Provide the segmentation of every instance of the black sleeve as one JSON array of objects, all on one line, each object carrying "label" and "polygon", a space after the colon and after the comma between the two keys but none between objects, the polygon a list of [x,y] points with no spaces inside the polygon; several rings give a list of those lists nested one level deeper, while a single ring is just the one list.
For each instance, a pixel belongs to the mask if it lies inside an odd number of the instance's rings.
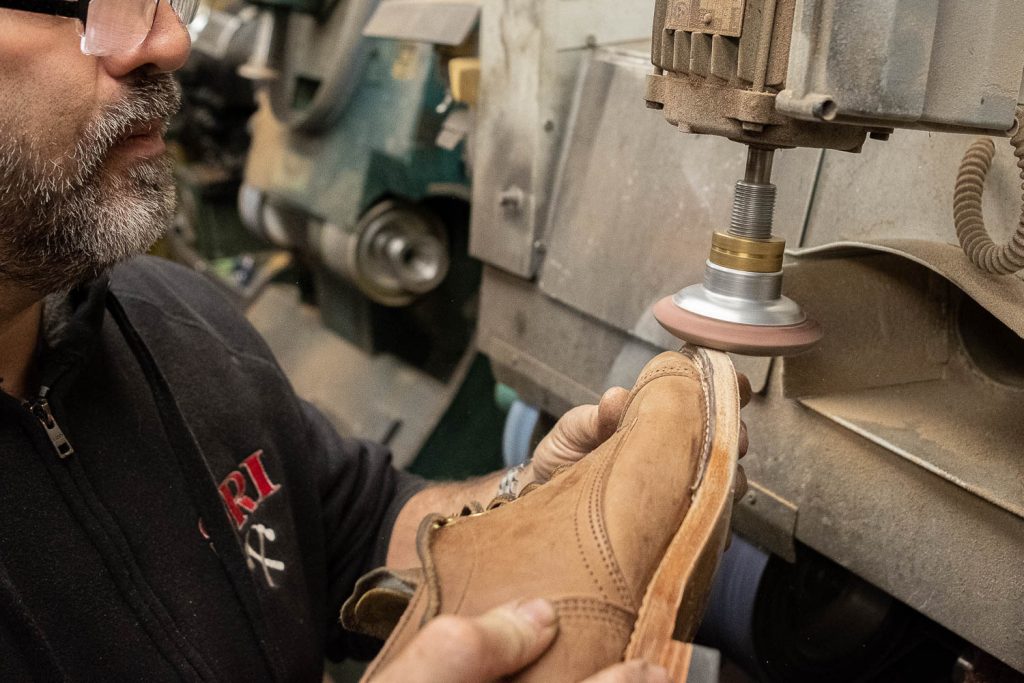
[{"label": "black sleeve", "polygon": [[337,622],[340,606],[351,593],[358,578],[368,571],[384,564],[392,530],[400,510],[409,499],[427,485],[425,480],[394,468],[388,448],[371,442],[340,437],[324,416],[308,402],[302,404],[316,453],[324,454],[318,476],[326,545],[326,554],[331,623],[328,631],[327,656],[336,661],[348,657],[369,658],[380,643],[344,631]]}]

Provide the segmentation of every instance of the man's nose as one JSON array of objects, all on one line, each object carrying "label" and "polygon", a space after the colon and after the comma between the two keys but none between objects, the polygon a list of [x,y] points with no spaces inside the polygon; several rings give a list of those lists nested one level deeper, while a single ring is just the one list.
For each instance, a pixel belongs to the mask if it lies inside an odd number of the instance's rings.
[{"label": "man's nose", "polygon": [[189,34],[167,1],[163,0],[158,4],[153,26],[146,39],[134,50],[102,58],[104,68],[113,78],[121,78],[141,68],[154,72],[173,72],[182,67],[188,58],[191,44]]}]

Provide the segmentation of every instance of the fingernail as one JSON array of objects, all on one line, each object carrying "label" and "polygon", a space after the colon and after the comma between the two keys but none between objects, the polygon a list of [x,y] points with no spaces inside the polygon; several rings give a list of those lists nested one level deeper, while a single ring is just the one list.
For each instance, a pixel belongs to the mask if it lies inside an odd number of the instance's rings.
[{"label": "fingernail", "polygon": [[557,618],[555,610],[552,604],[548,601],[544,599],[533,599],[519,604],[516,608],[517,614],[531,621],[539,628],[545,628],[554,624]]}]

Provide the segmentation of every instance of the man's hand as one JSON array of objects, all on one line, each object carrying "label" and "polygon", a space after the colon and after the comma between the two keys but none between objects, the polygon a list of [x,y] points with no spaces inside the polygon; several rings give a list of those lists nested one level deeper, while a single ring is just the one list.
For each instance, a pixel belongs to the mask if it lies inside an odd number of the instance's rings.
[{"label": "man's hand", "polygon": [[564,414],[536,448],[532,460],[532,474],[535,481],[546,482],[557,467],[574,463],[598,447],[614,433],[628,400],[629,392],[621,387],[613,387],[605,392],[598,405],[584,405],[576,407]]},{"label": "man's hand", "polygon": [[[598,405],[583,405],[566,412],[535,449],[529,474],[522,483],[531,481],[546,482],[558,466],[573,464],[597,448],[614,433],[625,409],[630,393],[622,387],[613,387],[605,392]],[[751,398],[751,384],[745,375],[737,373],[741,406],[747,405]],[[746,454],[749,444],[746,424],[742,422],[739,443],[739,453],[741,457]],[[738,471],[737,500],[745,494],[747,487],[745,474],[741,466]]]},{"label": "man's hand", "polygon": [[[479,617],[441,616],[428,623],[390,665],[373,678],[373,683],[486,683],[499,680],[522,670],[542,655],[555,639],[558,627],[556,614],[551,604],[544,600],[516,601],[497,608]],[[635,661],[613,666],[588,679],[583,683],[672,683],[665,669],[642,662]]]}]

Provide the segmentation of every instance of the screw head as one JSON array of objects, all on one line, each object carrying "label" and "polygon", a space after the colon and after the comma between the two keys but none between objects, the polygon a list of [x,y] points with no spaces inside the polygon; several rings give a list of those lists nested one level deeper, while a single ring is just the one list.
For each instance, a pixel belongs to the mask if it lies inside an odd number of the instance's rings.
[{"label": "screw head", "polygon": [[526,199],[524,191],[520,188],[513,185],[501,192],[498,197],[499,205],[508,212],[517,213],[522,207]]}]

